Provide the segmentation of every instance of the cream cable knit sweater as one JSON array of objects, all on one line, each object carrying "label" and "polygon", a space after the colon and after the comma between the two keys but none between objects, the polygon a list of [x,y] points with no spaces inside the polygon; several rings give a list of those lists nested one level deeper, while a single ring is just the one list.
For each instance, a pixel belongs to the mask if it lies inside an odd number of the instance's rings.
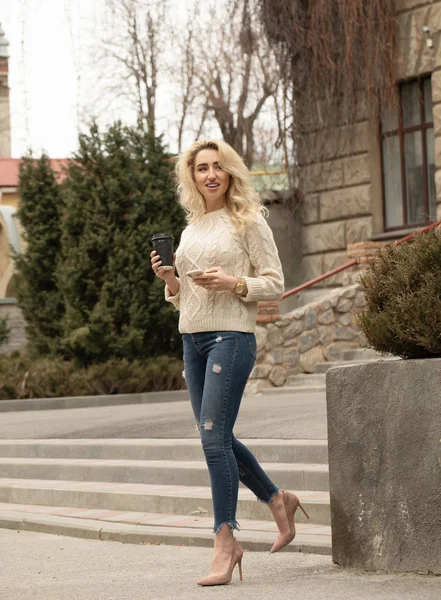
[{"label": "cream cable knit sweater", "polygon": [[[182,235],[176,258],[176,267],[179,275],[180,289],[174,297],[166,285],[165,290],[165,298],[180,310],[179,329],[180,333],[193,333],[211,331],[231,331],[254,332],[257,315],[257,302],[261,300],[280,300],[284,290],[284,280],[280,261],[272,232],[264,218],[258,214],[255,222],[250,224],[244,233],[237,234],[226,208],[204,214],[197,222],[188,225]],[[228,275],[245,278],[248,291],[247,296],[239,296],[228,291],[218,292],[206,290],[198,286],[185,273],[189,271],[200,268],[205,271],[212,267],[221,267]]]}]

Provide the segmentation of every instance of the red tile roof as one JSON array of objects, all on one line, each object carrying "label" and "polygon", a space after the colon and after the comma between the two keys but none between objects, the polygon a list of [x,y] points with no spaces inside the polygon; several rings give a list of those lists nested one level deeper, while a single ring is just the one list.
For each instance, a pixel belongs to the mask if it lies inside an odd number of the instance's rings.
[{"label": "red tile roof", "polygon": [[[19,166],[21,162],[21,159],[7,158],[0,158],[0,188],[5,187],[18,187],[19,171]],[[55,172],[59,181],[63,179],[62,167],[67,165],[70,159],[51,159],[50,161],[52,168]]]}]

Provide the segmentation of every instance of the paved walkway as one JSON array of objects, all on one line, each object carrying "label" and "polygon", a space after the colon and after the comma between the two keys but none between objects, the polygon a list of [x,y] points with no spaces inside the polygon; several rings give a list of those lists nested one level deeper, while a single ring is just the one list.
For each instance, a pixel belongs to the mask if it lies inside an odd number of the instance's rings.
[{"label": "paved walkway", "polygon": [[[190,515],[184,515],[152,513],[37,505],[27,504],[0,503],[0,527],[28,531],[67,534],[88,539],[108,539],[139,544],[157,542],[176,545],[176,540],[183,540],[186,545],[213,546],[213,518],[206,516],[207,511],[203,509],[197,510]],[[290,552],[313,552],[330,555],[331,551],[331,527],[322,525],[305,523],[296,523],[296,537],[286,550]],[[240,531],[237,535],[244,548],[259,551],[269,551],[277,536],[278,530],[273,521],[240,519]]]},{"label": "paved walkway", "polygon": [[245,552],[243,563],[244,580],[240,583],[236,569],[231,585],[214,588],[197,588],[196,579],[208,574],[212,549],[149,545],[143,546],[61,537],[44,534],[0,530],[0,552],[2,557],[1,600],[193,600],[197,598],[227,598],[231,600],[266,600],[270,598],[308,600],[440,600],[440,578],[406,575],[364,574],[342,570],[332,564],[331,557],[301,554]]},{"label": "paved walkway", "polygon": [[[0,421],[0,439],[53,438],[189,438],[198,437],[189,401],[151,404],[75,409],[2,413]],[[243,400],[235,430],[236,436],[244,438],[307,439],[327,439],[327,431],[325,392],[318,393],[305,393],[247,396]]]}]

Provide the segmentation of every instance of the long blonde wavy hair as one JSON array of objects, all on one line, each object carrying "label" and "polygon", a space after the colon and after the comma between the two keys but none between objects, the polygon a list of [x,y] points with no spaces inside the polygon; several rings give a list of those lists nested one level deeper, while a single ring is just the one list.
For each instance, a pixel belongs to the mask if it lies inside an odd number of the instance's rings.
[{"label": "long blonde wavy hair", "polygon": [[243,231],[249,222],[255,219],[258,213],[266,216],[268,211],[264,208],[258,195],[252,186],[250,172],[239,155],[229,144],[220,140],[210,139],[195,141],[190,148],[179,156],[176,163],[176,173],[178,181],[177,188],[179,201],[185,210],[188,222],[192,223],[198,220],[206,211],[205,199],[195,185],[194,174],[196,156],[201,150],[208,149],[218,150],[219,155],[219,166],[230,175],[231,179],[227,194],[226,208],[230,215],[233,223],[238,231]]}]

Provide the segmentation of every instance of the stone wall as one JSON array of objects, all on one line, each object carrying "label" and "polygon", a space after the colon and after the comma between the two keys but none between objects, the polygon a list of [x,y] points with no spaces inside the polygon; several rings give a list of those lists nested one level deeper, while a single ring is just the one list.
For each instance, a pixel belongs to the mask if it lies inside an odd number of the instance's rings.
[{"label": "stone wall", "polygon": [[260,309],[256,333],[258,356],[247,387],[248,393],[256,393],[268,387],[286,385],[289,376],[301,373],[312,373],[317,362],[339,360],[343,350],[364,345],[364,339],[354,320],[354,315],[361,311],[365,306],[364,292],[359,284],[355,284],[335,290],[317,302],[313,302],[283,315],[277,315],[277,303],[266,303]]},{"label": "stone wall", "polygon": [[26,343],[25,328],[25,322],[21,311],[18,307],[14,299],[0,299],[0,318],[6,318],[8,326],[10,330],[9,340],[7,344],[0,347],[0,354],[6,354],[16,350],[20,351],[23,349]]},{"label": "stone wall", "polygon": [[[378,123],[369,122],[366,109],[361,101],[356,124],[330,131],[313,133],[315,144],[322,149],[320,163],[302,164],[300,186],[304,197],[302,211],[303,228],[302,239],[302,276],[304,282],[345,263],[347,259],[346,250],[347,245],[369,240],[384,231],[382,197],[380,146],[378,136]],[[432,73],[432,92],[434,107],[435,156],[437,203],[437,218],[441,220],[441,0],[398,0],[398,19],[400,31],[399,76],[404,79]],[[321,284],[326,287],[345,284],[345,273],[341,273]],[[429,26],[433,46],[428,48],[423,26]],[[402,238],[403,232],[396,232],[390,238]],[[300,163],[302,157],[300,147]]]}]

